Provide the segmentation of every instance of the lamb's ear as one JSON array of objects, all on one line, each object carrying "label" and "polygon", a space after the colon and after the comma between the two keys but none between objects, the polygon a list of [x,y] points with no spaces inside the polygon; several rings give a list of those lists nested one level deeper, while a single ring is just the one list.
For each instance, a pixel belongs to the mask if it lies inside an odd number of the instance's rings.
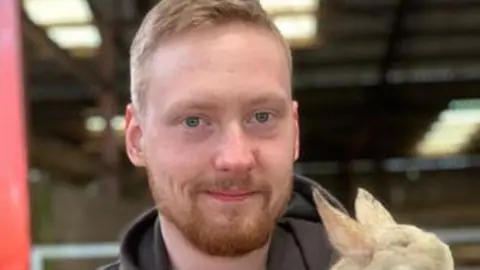
[{"label": "lamb's ear", "polygon": [[355,203],[356,218],[360,224],[362,224],[367,231],[371,232],[381,227],[388,226],[397,225],[391,214],[385,208],[374,196],[364,189],[360,188],[359,187]]},{"label": "lamb's ear", "polygon": [[326,232],[333,247],[339,252],[341,256],[350,258],[362,265],[367,265],[370,261],[372,257],[374,248],[373,243],[369,235],[367,235],[362,226],[357,222],[346,214],[340,211],[329,204],[320,191],[314,188],[313,191],[313,197],[319,214],[322,219]]}]

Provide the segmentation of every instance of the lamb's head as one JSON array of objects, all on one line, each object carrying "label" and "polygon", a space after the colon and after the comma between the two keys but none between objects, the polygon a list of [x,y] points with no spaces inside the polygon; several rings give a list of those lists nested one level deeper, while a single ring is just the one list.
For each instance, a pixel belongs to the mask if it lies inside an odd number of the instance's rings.
[{"label": "lamb's head", "polygon": [[319,215],[322,217],[325,228],[331,243],[340,255],[339,261],[333,266],[331,270],[454,270],[453,259],[449,247],[433,234],[424,231],[414,226],[397,224],[391,215],[380,202],[364,189],[359,189],[355,203],[356,220],[344,213],[331,206],[318,190],[314,189],[313,194]]}]

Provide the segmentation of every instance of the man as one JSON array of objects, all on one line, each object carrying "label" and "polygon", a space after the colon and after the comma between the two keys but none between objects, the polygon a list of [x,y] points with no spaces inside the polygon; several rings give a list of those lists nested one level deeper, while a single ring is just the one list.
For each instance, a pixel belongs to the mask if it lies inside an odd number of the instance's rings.
[{"label": "man", "polygon": [[[212,270],[263,270],[267,269],[284,270],[328,269],[335,256],[330,246],[311,196],[313,181],[293,174],[293,164],[299,152],[298,104],[292,99],[290,50],[278,30],[256,0],[163,0],[148,13],[134,39],[131,50],[131,91],[132,103],[126,109],[126,149],[131,162],[136,166],[146,168],[151,192],[156,203],[155,209],[143,215],[131,226],[122,242],[119,261],[103,269],[141,270],[145,269]],[[336,206],[343,210],[339,203],[324,191]]]}]

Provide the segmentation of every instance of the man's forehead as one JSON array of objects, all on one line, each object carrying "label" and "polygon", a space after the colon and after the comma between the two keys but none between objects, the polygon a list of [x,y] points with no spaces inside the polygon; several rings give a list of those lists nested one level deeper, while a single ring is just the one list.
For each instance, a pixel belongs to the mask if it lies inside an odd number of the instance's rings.
[{"label": "man's forehead", "polygon": [[[178,65],[182,65],[186,67],[194,62],[200,62],[207,63],[213,61],[212,56],[218,56],[224,59],[226,54],[229,59],[235,59],[237,55],[239,59],[247,60],[255,58],[253,56],[267,60],[270,59],[283,60],[283,64],[289,67],[289,62],[285,54],[283,44],[273,35],[265,30],[242,24],[230,24],[225,26],[217,26],[206,28],[195,29],[172,37],[161,43],[156,49],[152,61],[165,65],[173,62]],[[241,57],[243,53],[248,53],[249,57]]]},{"label": "man's forehead", "polygon": [[[217,38],[207,39],[198,33],[191,34],[203,38],[198,39],[189,37],[179,37],[166,43],[159,47],[154,56],[150,70],[149,90],[161,95],[162,103],[171,103],[171,100],[193,100],[213,102],[220,100],[221,103],[233,97],[239,101],[248,102],[253,99],[262,100],[267,100],[271,98],[267,98],[269,92],[279,92],[283,99],[291,98],[291,75],[288,62],[278,41],[253,33],[251,39],[245,40],[239,39],[234,35],[249,36],[227,31],[224,35],[205,34]],[[257,94],[264,95],[260,98],[256,98]]]}]

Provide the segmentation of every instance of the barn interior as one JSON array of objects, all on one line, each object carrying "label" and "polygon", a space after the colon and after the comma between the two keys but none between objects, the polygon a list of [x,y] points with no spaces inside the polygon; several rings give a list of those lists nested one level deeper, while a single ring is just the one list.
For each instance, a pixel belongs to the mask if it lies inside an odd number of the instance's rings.
[{"label": "barn interior", "polygon": [[[297,171],[313,178],[327,188],[351,209],[357,186],[366,187],[379,197],[399,220],[436,230],[451,242],[458,269],[480,269],[480,83],[480,0],[313,0],[291,1],[261,1],[292,46],[294,95],[300,104],[301,154],[296,166]],[[116,242],[123,226],[144,208],[151,204],[144,173],[131,165],[125,154],[123,136],[125,105],[130,101],[129,47],[140,22],[157,0],[23,0],[20,18],[23,38],[24,86],[28,128],[29,179],[34,243],[40,245]],[[52,269],[91,269],[92,264],[108,258],[86,258],[79,260],[64,258],[51,258]]]}]

